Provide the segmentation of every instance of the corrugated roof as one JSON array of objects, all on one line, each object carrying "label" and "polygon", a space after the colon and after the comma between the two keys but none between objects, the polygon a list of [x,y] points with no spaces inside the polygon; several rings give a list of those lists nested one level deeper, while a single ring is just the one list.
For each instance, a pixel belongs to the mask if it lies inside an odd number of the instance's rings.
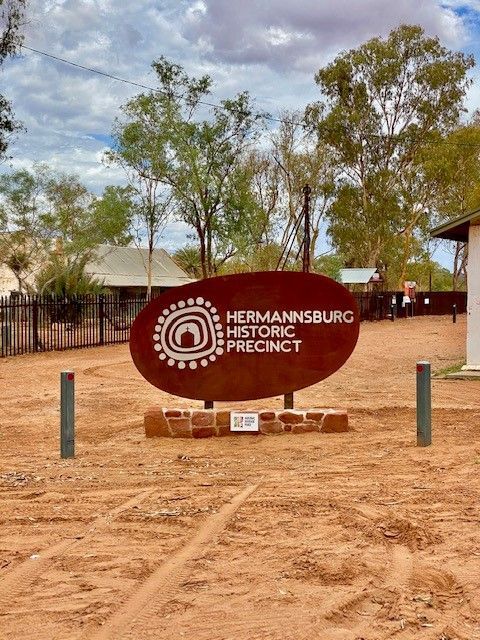
[{"label": "corrugated roof", "polygon": [[340,270],[340,281],[344,284],[365,284],[369,283],[375,273],[377,273],[377,268],[347,268]]},{"label": "corrugated roof", "polygon": [[[85,271],[100,280],[105,286],[116,287],[147,287],[147,270],[148,252],[147,248],[125,247],[120,247],[105,245],[100,245],[96,251],[96,257],[86,265]],[[152,287],[169,287],[180,286],[193,281],[174,261],[164,249],[155,249],[153,253],[152,270]]]},{"label": "corrugated roof", "polygon": [[432,237],[447,239],[464,242],[468,242],[468,235],[470,224],[480,224],[480,209],[475,210],[475,211],[465,214],[436,227],[431,232]]}]

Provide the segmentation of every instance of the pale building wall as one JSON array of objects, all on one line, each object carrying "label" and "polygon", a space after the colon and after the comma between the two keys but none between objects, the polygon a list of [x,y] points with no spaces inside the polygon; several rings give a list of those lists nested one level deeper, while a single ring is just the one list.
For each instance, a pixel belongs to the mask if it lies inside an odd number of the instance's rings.
[{"label": "pale building wall", "polygon": [[463,370],[480,370],[480,225],[474,225],[470,224],[469,230],[468,253],[468,290],[467,313],[467,360]]},{"label": "pale building wall", "polygon": [[[18,281],[14,274],[6,265],[0,264],[0,296],[9,296],[13,291],[18,292]],[[24,278],[23,279],[24,286],[34,288],[35,284],[35,274],[33,273]]]},{"label": "pale building wall", "polygon": [[14,274],[6,265],[0,264],[0,296],[9,296],[12,291],[18,290],[18,285],[17,280]]}]

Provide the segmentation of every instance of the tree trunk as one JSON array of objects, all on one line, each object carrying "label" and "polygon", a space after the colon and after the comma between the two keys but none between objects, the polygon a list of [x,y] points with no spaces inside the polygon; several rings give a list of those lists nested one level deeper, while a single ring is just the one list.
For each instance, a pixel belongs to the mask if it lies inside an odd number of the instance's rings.
[{"label": "tree trunk", "polygon": [[310,248],[310,264],[314,266],[315,254],[316,245],[319,235],[319,229],[315,227],[312,233]]},{"label": "tree trunk", "polygon": [[454,291],[458,290],[460,277],[463,275],[466,280],[466,269],[468,254],[467,244],[462,242],[458,241],[456,243],[455,250],[452,283],[452,287]]},{"label": "tree trunk", "polygon": [[406,281],[407,273],[407,266],[410,256],[410,252],[411,236],[412,232],[410,228],[407,228],[404,233],[403,254],[402,259],[401,270],[398,285],[400,289],[403,289],[404,283]]},{"label": "tree trunk", "polygon": [[207,225],[206,231],[207,239],[207,248],[206,248],[208,272],[208,277],[212,276],[214,269],[213,270],[212,247],[212,235],[211,222],[209,221]]},{"label": "tree trunk", "polygon": [[23,285],[21,277],[19,273],[15,272],[15,276],[17,280],[18,285],[18,289],[19,293],[23,293]]},{"label": "tree trunk", "polygon": [[153,238],[150,236],[148,246],[147,269],[147,296],[150,297],[152,288],[152,273],[153,251]]},{"label": "tree trunk", "polygon": [[196,228],[198,236],[200,248],[200,258],[202,274],[202,278],[207,278],[207,261],[205,241],[205,235],[202,227],[199,224]]}]

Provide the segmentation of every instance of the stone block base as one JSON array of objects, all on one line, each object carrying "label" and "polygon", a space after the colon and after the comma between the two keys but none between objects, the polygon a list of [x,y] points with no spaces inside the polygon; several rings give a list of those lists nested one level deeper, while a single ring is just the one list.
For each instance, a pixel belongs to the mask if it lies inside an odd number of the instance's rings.
[{"label": "stone block base", "polygon": [[[154,407],[147,410],[144,415],[145,432],[147,437],[204,438],[214,436],[245,435],[230,431],[230,410],[221,409],[201,410],[177,410]],[[259,434],[299,433],[314,432],[332,433],[345,432],[349,430],[347,412],[343,410],[325,409],[313,409],[309,410],[289,410],[275,411],[271,410],[257,411],[248,411],[248,413],[259,413]],[[251,435],[257,435],[257,432],[250,432]]]}]

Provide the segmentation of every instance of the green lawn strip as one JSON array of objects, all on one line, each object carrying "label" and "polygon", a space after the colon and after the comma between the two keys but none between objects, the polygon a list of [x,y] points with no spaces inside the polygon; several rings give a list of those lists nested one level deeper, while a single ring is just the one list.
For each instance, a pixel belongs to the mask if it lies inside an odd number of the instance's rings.
[{"label": "green lawn strip", "polygon": [[432,377],[438,378],[442,378],[449,374],[454,373],[460,372],[465,364],[465,360],[460,362],[438,370],[434,372]]}]

